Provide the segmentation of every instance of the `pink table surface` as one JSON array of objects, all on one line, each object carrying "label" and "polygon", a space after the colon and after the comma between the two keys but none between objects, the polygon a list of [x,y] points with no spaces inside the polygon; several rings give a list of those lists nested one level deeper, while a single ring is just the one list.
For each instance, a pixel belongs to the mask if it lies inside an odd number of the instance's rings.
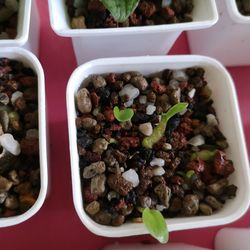
[{"label": "pink table surface", "polygon": [[[91,233],[83,226],[74,209],[72,195],[68,140],[66,108],[66,104],[65,99],[67,82],[72,72],[76,67],[76,63],[70,39],[59,37],[52,31],[49,22],[47,1],[43,0],[38,0],[41,18],[40,59],[45,72],[46,82],[47,103],[50,146],[50,161],[51,187],[49,195],[43,206],[39,212],[29,220],[17,226],[0,229],[0,249],[16,249],[36,250],[43,249],[58,249],[62,250],[67,249],[102,249],[103,246],[114,241],[127,242],[134,242],[145,241],[155,242],[149,236],[131,237],[119,239],[99,237]],[[250,67],[234,67],[229,68],[236,85],[248,148],[250,144],[250,118],[249,114],[250,94]],[[170,235],[170,242],[183,242],[205,247],[213,247],[214,237],[216,232],[223,227],[211,227],[211,228],[173,232]],[[178,40],[170,54],[188,54],[189,52],[185,33]],[[250,227],[250,211],[239,220],[225,227]]]}]

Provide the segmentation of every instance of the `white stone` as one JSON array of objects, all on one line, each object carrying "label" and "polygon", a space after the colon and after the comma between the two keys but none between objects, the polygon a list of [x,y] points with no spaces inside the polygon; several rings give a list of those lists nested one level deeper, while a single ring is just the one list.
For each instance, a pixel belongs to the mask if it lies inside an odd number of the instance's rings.
[{"label": "white stone", "polygon": [[147,136],[150,136],[153,132],[153,128],[151,123],[149,122],[141,124],[139,126],[139,131],[143,134]]},{"label": "white stone", "polygon": [[215,116],[216,115],[210,114],[209,114],[206,116],[207,120],[207,124],[213,126],[218,126],[218,122]]},{"label": "white stone", "polygon": [[155,106],[151,104],[147,106],[146,110],[146,114],[148,115],[152,115],[156,110],[156,106]]},{"label": "white stone", "polygon": [[134,169],[129,169],[129,170],[123,173],[122,176],[126,181],[127,179],[127,181],[132,183],[133,187],[137,187],[139,184],[139,179],[138,175]]},{"label": "white stone", "polygon": [[165,172],[164,168],[160,166],[157,166],[153,168],[153,175],[156,176],[161,176],[165,174]]},{"label": "white stone", "polygon": [[153,159],[150,163],[151,166],[157,166],[162,167],[166,164],[165,163],[164,159],[160,158],[153,158]]},{"label": "white stone", "polygon": [[21,153],[21,150],[19,142],[15,140],[13,136],[11,134],[7,133],[0,136],[0,145],[4,148],[9,152],[12,154],[17,156],[18,155]]},{"label": "white stone", "polygon": [[203,136],[201,135],[197,135],[193,137],[188,141],[188,145],[189,144],[193,146],[200,146],[205,144],[205,140]]},{"label": "white stone", "polygon": [[170,150],[172,149],[172,145],[168,143],[164,143],[162,148],[164,149],[162,150],[167,150],[165,151]]},{"label": "white stone", "polygon": [[125,85],[121,91],[120,90],[119,94],[121,97],[126,95],[127,97],[128,95],[128,99],[131,100],[132,100],[138,97],[140,93],[139,89],[134,87],[132,84],[128,84],[126,85]]},{"label": "white stone", "polygon": [[191,98],[193,98],[195,96],[196,90],[194,87],[193,89],[188,92],[188,96]]},{"label": "white stone", "polygon": [[162,211],[167,208],[165,207],[167,206],[157,204],[156,207],[157,210],[161,212]]},{"label": "white stone", "polygon": [[17,91],[13,93],[11,97],[11,103],[14,105],[17,99],[21,97],[23,97],[23,93],[19,91]]},{"label": "white stone", "polygon": [[169,85],[174,87],[178,87],[179,86],[179,82],[177,80],[173,79],[169,81]]},{"label": "white stone", "polygon": [[188,79],[188,77],[184,70],[174,70],[173,73],[173,79],[177,80],[178,81],[187,81]]},{"label": "white stone", "polygon": [[139,97],[139,103],[142,104],[146,104],[147,102],[147,97],[144,95],[143,95]]},{"label": "white stone", "polygon": [[132,100],[134,99],[130,100],[124,103],[124,105],[127,109],[127,107],[131,107],[133,104],[134,100]]}]

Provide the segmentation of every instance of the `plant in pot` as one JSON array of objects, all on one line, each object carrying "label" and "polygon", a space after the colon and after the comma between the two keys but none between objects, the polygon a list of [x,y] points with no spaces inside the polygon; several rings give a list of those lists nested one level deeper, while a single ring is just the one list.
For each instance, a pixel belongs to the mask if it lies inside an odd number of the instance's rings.
[{"label": "plant in pot", "polygon": [[47,161],[45,102],[44,77],[42,68],[37,58],[33,54],[23,49],[15,48],[14,52],[11,48],[2,48],[0,51],[0,77],[1,81],[0,98],[0,228],[18,224],[32,217],[41,207],[46,197],[48,184]]},{"label": "plant in pot", "polygon": [[186,1],[181,1],[177,0],[173,1],[130,1],[126,0],[120,1],[79,1],[75,2],[68,0],[61,0],[57,1],[49,0],[50,19],[52,27],[57,34],[63,36],[72,38],[75,53],[78,65],[82,63],[95,58],[105,57],[155,55],[162,55],[167,53],[181,33],[186,30],[201,29],[209,27],[216,23],[218,18],[218,14],[216,8],[215,0],[199,1],[200,0]]},{"label": "plant in pot", "polygon": [[[224,95],[223,86],[229,86],[221,82],[224,70],[219,72],[215,69],[219,64],[206,58],[193,56],[189,57],[147,57],[108,59],[96,60],[79,67],[70,78],[67,90],[67,100],[73,191],[76,210],[83,223],[94,233],[111,237],[117,237],[150,233],[162,243],[168,240],[168,231],[215,225],[225,221],[227,216],[235,210],[232,206],[240,196],[241,192],[236,179],[232,160],[237,162],[237,153],[233,159],[229,152],[235,150],[230,133],[224,126],[227,119],[231,120],[231,114],[226,115],[223,120],[223,113],[219,103],[220,98],[231,99]],[[228,144],[222,132],[227,131],[231,150],[227,150]],[[236,198],[229,201],[225,201],[235,196],[237,190]],[[167,218],[168,228],[164,219]],[[145,227],[138,222],[144,222]],[[215,87],[221,86],[220,90]]]},{"label": "plant in pot", "polygon": [[165,24],[184,22],[191,22],[192,20],[193,0],[185,1],[173,1],[169,0],[167,1],[129,0],[124,1],[98,0],[83,1],[81,0],[68,0],[66,3],[68,8],[68,12],[71,19],[71,27],[76,29],[87,28],[113,28],[120,27],[143,26]]}]

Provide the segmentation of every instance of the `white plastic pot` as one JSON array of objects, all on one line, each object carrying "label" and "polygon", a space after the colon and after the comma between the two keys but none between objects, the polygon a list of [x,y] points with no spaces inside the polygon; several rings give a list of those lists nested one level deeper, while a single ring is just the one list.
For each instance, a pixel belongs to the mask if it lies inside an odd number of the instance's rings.
[{"label": "white plastic pot", "polygon": [[24,213],[20,215],[6,218],[0,218],[0,228],[14,225],[19,224],[27,220],[37,213],[43,204],[45,200],[47,194],[48,186],[48,172],[47,153],[46,116],[45,88],[44,73],[41,65],[37,58],[30,52],[21,48],[14,47],[16,48],[8,47],[10,48],[0,48],[0,57],[6,57],[12,59],[19,60],[29,67],[32,68],[37,75],[38,79],[38,102],[39,124],[39,147],[40,169],[40,184],[41,186],[39,195],[35,203],[29,210]]},{"label": "white plastic pot", "polygon": [[83,206],[84,201],[82,197],[79,164],[79,159],[77,147],[77,132],[75,124],[76,114],[75,99],[75,95],[78,89],[86,78],[93,74],[100,74],[112,72],[120,73],[128,71],[139,71],[145,75],[152,73],[158,72],[164,69],[181,69],[196,66],[200,66],[204,68],[206,72],[205,77],[212,92],[212,97],[220,124],[220,128],[226,137],[230,146],[227,150],[228,158],[232,160],[237,167],[235,172],[230,176],[230,181],[238,186],[237,196],[233,200],[228,200],[222,209],[210,216],[200,216],[184,218],[169,218],[167,221],[169,231],[207,227],[226,224],[238,219],[248,210],[250,199],[250,175],[245,142],[242,127],[236,93],[232,79],[224,67],[217,61],[207,57],[191,55],[187,56],[169,56],[117,58],[95,60],[78,67],[73,73],[69,80],[67,91],[68,133],[69,131],[71,166],[73,193],[74,204],[78,215],[85,226],[91,231],[96,234],[111,237],[117,237],[148,234],[143,224],[133,223],[126,223],[119,227],[106,226],[100,225],[93,221],[85,212]]},{"label": "white plastic pot", "polygon": [[181,31],[207,28],[216,23],[218,19],[218,15],[216,7],[215,0],[194,0],[193,22],[162,25],[121,28],[97,29],[70,29],[70,22],[64,0],[49,0],[50,23],[53,29],[58,35],[72,38],[75,53],[78,64],[86,62],[93,59],[105,57],[130,56],[155,55],[163,55],[167,53],[181,33]]},{"label": "white plastic pot", "polygon": [[20,5],[18,13],[18,17],[17,36],[15,39],[0,39],[0,48],[5,47],[22,47],[27,49],[31,51],[35,54],[38,55],[39,45],[39,34],[40,24],[39,13],[37,7],[36,0],[20,0]]},{"label": "white plastic pot", "polygon": [[193,31],[188,31],[188,38],[191,52],[194,54],[200,54],[210,56],[215,58],[221,61],[224,65],[229,66],[246,65],[250,65],[250,58],[249,54],[250,48],[250,16],[245,16],[240,13],[238,9],[236,4],[236,0],[217,0],[217,5],[220,17],[216,25],[207,30]]}]

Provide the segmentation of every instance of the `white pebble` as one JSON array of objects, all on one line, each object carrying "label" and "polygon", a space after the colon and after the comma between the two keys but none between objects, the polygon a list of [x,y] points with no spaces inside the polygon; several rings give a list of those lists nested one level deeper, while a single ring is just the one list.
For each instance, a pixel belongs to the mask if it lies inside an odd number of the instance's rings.
[{"label": "white pebble", "polygon": [[156,176],[160,176],[164,175],[165,171],[163,167],[159,166],[155,167],[154,166],[152,173],[153,171],[153,175]]},{"label": "white pebble", "polygon": [[188,92],[188,96],[191,98],[193,98],[195,96],[196,90],[194,87],[193,89]]},{"label": "white pebble", "polygon": [[218,126],[218,122],[215,116],[216,115],[210,114],[209,114],[206,116],[207,120],[207,124],[213,126]]},{"label": "white pebble", "polygon": [[201,135],[197,135],[193,137],[187,142],[191,145],[193,146],[197,146],[195,147],[203,145],[205,144],[205,140],[203,136]]},{"label": "white pebble", "polygon": [[166,164],[165,163],[164,159],[160,158],[153,158],[153,159],[150,163],[151,166],[157,166],[162,167]]},{"label": "white pebble", "polygon": [[119,94],[121,97],[127,95],[130,101],[131,100],[132,100],[138,97],[140,93],[139,89],[134,87],[134,86],[130,84],[126,84],[128,85],[125,85],[121,91],[120,90]]},{"label": "white pebble", "polygon": [[155,112],[156,108],[157,107],[151,104],[149,105],[148,105],[146,109],[146,113],[147,115],[151,115]]},{"label": "white pebble", "polygon": [[16,141],[12,135],[8,133],[1,135],[0,138],[0,145],[4,148],[9,152],[12,154],[17,156],[18,155],[21,153],[20,145],[18,141]]},{"label": "white pebble", "polygon": [[134,100],[132,100],[134,99],[130,100],[124,103],[124,105],[127,109],[127,107],[131,107],[133,104]]},{"label": "white pebble", "polygon": [[139,184],[139,179],[138,175],[134,169],[129,169],[129,170],[123,173],[122,176],[123,178],[129,182],[131,182],[133,185],[133,187],[137,187]]},{"label": "white pebble", "polygon": [[21,97],[23,97],[23,93],[19,91],[17,91],[13,93],[11,97],[11,103],[14,105],[17,99]]},{"label": "white pebble", "polygon": [[167,206],[157,204],[156,207],[157,210],[161,212],[162,211],[167,208],[165,207]]},{"label": "white pebble", "polygon": [[186,73],[184,72],[186,71],[180,70],[174,70],[173,73],[173,79],[177,80],[178,81],[187,81],[188,79],[188,77]]},{"label": "white pebble", "polygon": [[172,145],[168,143],[164,143],[162,148],[164,149],[162,150],[168,151],[166,150],[171,150],[172,149]]},{"label": "white pebble", "polygon": [[98,107],[99,108],[95,108],[92,113],[95,117],[96,116],[100,113],[100,108]]},{"label": "white pebble", "polygon": [[143,95],[139,97],[139,103],[142,104],[146,104],[147,102],[147,96]]},{"label": "white pebble", "polygon": [[147,136],[150,136],[153,132],[152,124],[149,122],[141,124],[139,126],[139,131],[143,134]]},{"label": "white pebble", "polygon": [[173,79],[169,81],[169,85],[174,87],[178,87],[179,86],[179,82],[177,80]]}]

